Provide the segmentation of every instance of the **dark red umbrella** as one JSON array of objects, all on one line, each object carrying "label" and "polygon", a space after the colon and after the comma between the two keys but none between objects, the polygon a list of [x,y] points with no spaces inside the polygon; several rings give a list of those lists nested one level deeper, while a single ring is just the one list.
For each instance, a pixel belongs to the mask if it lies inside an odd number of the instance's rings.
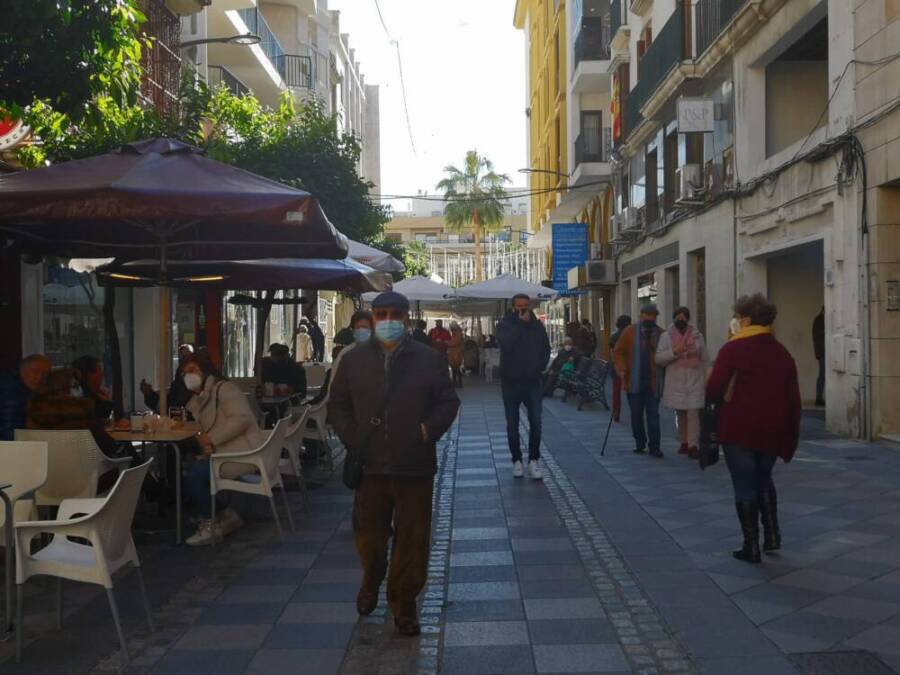
[{"label": "dark red umbrella", "polygon": [[217,260],[280,257],[343,259],[347,255],[348,241],[330,223],[313,195],[205,157],[200,149],[171,139],[159,138],[126,145],[111,153],[0,177],[0,238],[10,239],[17,250],[33,254],[83,258],[114,257],[129,259],[196,259]]}]

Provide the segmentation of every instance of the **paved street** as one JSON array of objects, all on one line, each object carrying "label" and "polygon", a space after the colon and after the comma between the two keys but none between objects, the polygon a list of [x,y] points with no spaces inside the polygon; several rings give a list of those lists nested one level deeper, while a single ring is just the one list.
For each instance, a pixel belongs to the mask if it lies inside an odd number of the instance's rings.
[{"label": "paved street", "polygon": [[[434,543],[422,612],[423,634],[417,641],[396,637],[383,600],[373,617],[358,622],[353,604],[359,579],[349,524],[351,497],[336,478],[312,492],[309,512],[302,512],[298,493],[291,494],[300,531],[279,544],[262,508],[241,501],[237,507],[256,519],[217,550],[197,550],[158,542],[141,547],[158,629],[151,635],[142,621],[133,578],[122,578],[117,586],[136,673],[567,673],[845,673],[882,674],[900,671],[900,454],[888,448],[834,439],[821,431],[821,421],[806,420],[802,448],[793,464],[777,466],[785,547],[758,567],[732,560],[729,553],[739,540],[727,471],[721,463],[705,472],[675,453],[675,438],[669,432],[664,461],[633,455],[627,426],[614,425],[606,458],[598,456],[608,416],[600,409],[576,411],[574,404],[551,400],[545,406],[545,482],[512,479],[498,387],[467,380],[459,422],[441,445],[441,469],[436,482]],[[11,643],[0,644],[3,673],[108,673],[117,671],[116,640],[102,590],[67,586],[65,631],[52,631],[53,586],[31,583],[27,608],[30,639],[22,666],[10,663]]]}]

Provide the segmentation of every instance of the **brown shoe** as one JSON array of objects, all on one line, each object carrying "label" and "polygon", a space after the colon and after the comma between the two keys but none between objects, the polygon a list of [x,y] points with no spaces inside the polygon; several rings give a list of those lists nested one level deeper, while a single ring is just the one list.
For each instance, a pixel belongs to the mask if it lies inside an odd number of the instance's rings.
[{"label": "brown shoe", "polygon": [[358,613],[362,616],[368,616],[376,609],[378,602],[378,593],[369,591],[361,588],[358,594],[356,602],[356,606]]},{"label": "brown shoe", "polygon": [[400,634],[407,637],[415,637],[421,634],[421,628],[416,618],[395,618],[394,620],[395,626]]},{"label": "brown shoe", "polygon": [[687,444],[686,443],[682,443],[679,449],[678,454],[682,454],[685,455],[689,454],[689,449]]}]

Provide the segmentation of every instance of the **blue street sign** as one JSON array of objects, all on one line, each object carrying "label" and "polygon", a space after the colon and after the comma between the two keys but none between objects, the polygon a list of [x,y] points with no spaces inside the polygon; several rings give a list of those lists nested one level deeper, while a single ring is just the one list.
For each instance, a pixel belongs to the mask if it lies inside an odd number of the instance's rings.
[{"label": "blue street sign", "polygon": [[576,291],[568,291],[568,270],[585,264],[589,257],[588,225],[584,223],[553,223],[552,228],[552,278],[553,288],[562,295],[570,296],[582,294]]}]

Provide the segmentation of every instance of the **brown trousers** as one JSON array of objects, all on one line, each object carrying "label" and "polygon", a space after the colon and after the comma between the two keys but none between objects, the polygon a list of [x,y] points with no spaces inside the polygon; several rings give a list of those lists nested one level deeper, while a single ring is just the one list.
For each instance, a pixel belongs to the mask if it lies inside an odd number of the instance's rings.
[{"label": "brown trousers", "polygon": [[416,599],[426,583],[430,544],[433,482],[432,478],[421,478],[378,476],[365,476],[355,498],[353,513],[354,542],[363,568],[363,588],[372,593],[377,592],[388,570],[387,548],[389,539],[393,536],[387,591],[388,602],[394,618],[413,618],[417,616]]}]

